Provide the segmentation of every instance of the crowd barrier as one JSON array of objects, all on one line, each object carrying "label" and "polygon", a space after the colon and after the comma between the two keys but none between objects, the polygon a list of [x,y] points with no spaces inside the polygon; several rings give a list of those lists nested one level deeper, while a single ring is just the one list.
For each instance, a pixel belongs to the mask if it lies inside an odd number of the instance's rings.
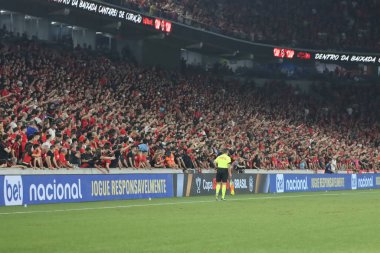
[{"label": "crowd barrier", "polygon": [[380,174],[296,174],[270,174],[270,193],[298,192],[327,191],[336,190],[348,190],[367,189],[371,189],[380,188]]},{"label": "crowd barrier", "polygon": [[[180,197],[213,195],[216,186],[215,173],[195,174],[171,173],[143,173],[145,174],[137,173],[133,174],[80,175],[0,175],[0,206],[29,205],[55,203],[97,201]],[[371,189],[380,188],[380,174],[238,174],[233,176],[233,180],[236,194],[274,193],[320,191],[343,190]],[[227,188],[230,185],[228,181]]]},{"label": "crowd barrier", "polygon": [[0,195],[0,206],[4,205],[9,206],[13,205],[59,203],[68,202],[102,201],[107,200],[141,199],[146,198],[166,198],[173,197],[173,174],[122,174],[120,175],[12,175],[0,177],[0,188],[2,192]]},{"label": "crowd barrier", "polygon": [[[211,195],[215,194],[216,181],[215,177],[215,173],[206,173],[204,174],[177,174],[176,177],[176,196],[179,197],[200,196]],[[269,193],[269,174],[235,174],[232,180],[234,184],[235,192],[237,194]],[[229,191],[230,183],[228,180],[227,187]]]}]

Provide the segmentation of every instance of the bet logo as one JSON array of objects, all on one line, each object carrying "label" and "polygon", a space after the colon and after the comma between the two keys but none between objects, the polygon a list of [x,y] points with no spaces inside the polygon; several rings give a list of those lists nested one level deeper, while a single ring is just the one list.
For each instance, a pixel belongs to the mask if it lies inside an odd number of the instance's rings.
[{"label": "bet logo", "polygon": [[284,191],[284,175],[282,174],[277,174],[276,177],[276,192],[279,193],[283,193]]},{"label": "bet logo", "polygon": [[22,205],[23,201],[23,184],[21,176],[5,176],[4,179],[4,201],[6,206]]}]

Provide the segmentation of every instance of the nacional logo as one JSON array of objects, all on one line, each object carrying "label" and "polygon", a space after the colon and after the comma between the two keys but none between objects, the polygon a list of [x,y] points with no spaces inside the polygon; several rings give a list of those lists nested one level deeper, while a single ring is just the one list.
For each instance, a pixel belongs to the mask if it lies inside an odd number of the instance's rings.
[{"label": "nacional logo", "polygon": [[197,177],[195,180],[197,188],[197,193],[200,193],[201,191],[201,181],[202,181],[200,177]]},{"label": "nacional logo", "polygon": [[289,191],[306,191],[309,189],[308,186],[307,177],[306,177],[303,179],[298,179],[297,175],[294,179],[292,179],[286,180],[286,190]]},{"label": "nacional logo", "polygon": [[356,174],[352,174],[351,177],[351,188],[352,190],[356,190],[357,188],[357,176]]},{"label": "nacional logo", "polygon": [[20,176],[5,176],[4,179],[4,201],[6,206],[10,206],[21,205],[23,204],[23,184],[22,177]]},{"label": "nacional logo", "polygon": [[276,174],[276,192],[279,193],[283,193],[284,191],[285,186],[284,183],[284,175],[282,174]]},{"label": "nacional logo", "polygon": [[254,187],[254,183],[253,176],[250,176],[249,179],[249,191],[252,192],[253,192]]},{"label": "nacional logo", "polygon": [[77,182],[69,183],[58,183],[55,179],[51,182],[47,183],[41,183],[37,185],[35,184],[31,184],[29,190],[29,195],[30,201],[46,201],[44,200],[50,201],[55,200],[53,201],[60,200],[72,200],[83,199],[82,192],[81,181],[79,178]]}]

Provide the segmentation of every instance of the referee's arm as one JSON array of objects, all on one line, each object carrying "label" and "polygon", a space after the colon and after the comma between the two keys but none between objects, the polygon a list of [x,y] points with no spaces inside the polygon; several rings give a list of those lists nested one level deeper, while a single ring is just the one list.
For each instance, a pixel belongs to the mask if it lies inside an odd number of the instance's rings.
[{"label": "referee's arm", "polygon": [[216,171],[218,168],[218,161],[217,157],[214,161],[215,169]]}]

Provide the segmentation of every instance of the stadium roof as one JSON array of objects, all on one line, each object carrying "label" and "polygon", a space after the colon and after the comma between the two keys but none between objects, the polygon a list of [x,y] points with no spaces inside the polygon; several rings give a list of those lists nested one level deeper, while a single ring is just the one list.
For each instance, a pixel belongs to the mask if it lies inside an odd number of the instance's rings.
[{"label": "stadium roof", "polygon": [[[180,49],[185,49],[209,55],[220,56],[224,58],[237,59],[274,59],[274,51],[276,47],[283,49],[280,45],[272,45],[250,42],[211,32],[202,30],[188,25],[171,21],[171,33],[164,33],[155,29],[153,23],[151,26],[143,25],[142,22],[133,22],[108,15],[99,15],[99,9],[96,11],[90,11],[85,8],[73,7],[74,3],[90,3],[116,9],[133,15],[147,18],[152,21],[163,18],[149,16],[126,8],[94,0],[11,0],[0,0],[0,6],[5,9],[37,17],[42,17],[54,21],[74,26],[84,27],[92,30],[126,38],[137,39],[156,39],[155,43],[164,44]],[[380,63],[380,54],[374,53],[333,52],[303,49],[291,49],[293,59],[300,58],[295,54],[307,52],[313,55],[310,60],[331,61],[335,61],[329,58],[330,54],[335,54],[334,57],[340,58],[345,54],[355,59],[350,62],[359,63]],[[371,60],[366,59],[367,56],[372,56]],[[347,61],[338,60],[341,63],[347,63]]]}]

